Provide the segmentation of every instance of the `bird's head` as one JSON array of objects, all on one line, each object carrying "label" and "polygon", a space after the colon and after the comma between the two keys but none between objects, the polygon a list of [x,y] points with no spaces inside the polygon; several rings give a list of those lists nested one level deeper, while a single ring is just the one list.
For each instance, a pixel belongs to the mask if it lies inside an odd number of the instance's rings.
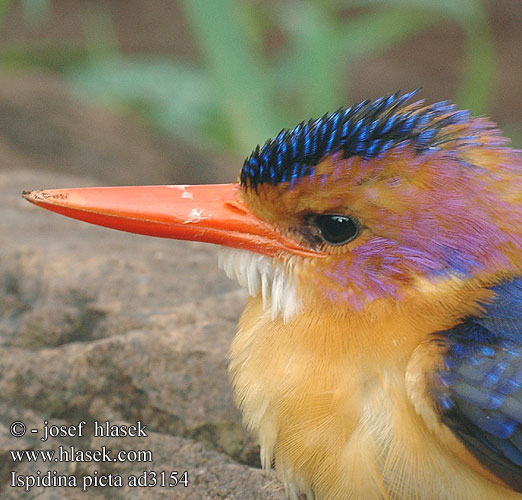
[{"label": "bird's head", "polygon": [[441,282],[461,287],[469,282],[487,284],[522,268],[522,159],[519,152],[511,149],[494,125],[484,118],[475,118],[445,102],[429,105],[418,102],[408,103],[414,93],[393,95],[340,110],[282,132],[253,152],[244,164],[238,184],[202,186],[159,186],[35,191],[24,194],[31,202],[57,212],[100,225],[143,234],[216,243],[233,248],[222,256],[222,265],[228,274],[237,278],[254,295],[261,292],[274,317],[280,313],[288,321],[302,308],[320,304],[348,313],[379,301],[396,302],[408,294],[421,294]]}]

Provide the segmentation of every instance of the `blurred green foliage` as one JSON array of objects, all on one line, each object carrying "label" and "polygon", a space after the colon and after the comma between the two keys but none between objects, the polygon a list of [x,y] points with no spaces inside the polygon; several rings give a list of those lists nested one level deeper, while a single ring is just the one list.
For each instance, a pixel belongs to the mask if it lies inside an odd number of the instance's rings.
[{"label": "blurred green foliage", "polygon": [[[131,57],[120,53],[109,12],[94,12],[85,20],[85,30],[89,42],[87,48],[69,47],[21,47],[0,49],[0,64],[19,67],[23,64],[41,66],[61,73],[80,90],[114,106],[141,114],[155,127],[198,144],[203,144],[243,155],[281,129],[313,116],[318,116],[351,102],[346,94],[354,62],[365,56],[382,52],[444,19],[450,19],[457,23],[466,35],[466,68],[456,100],[458,104],[475,112],[487,113],[493,94],[493,80],[495,72],[495,54],[484,6],[481,0],[311,0],[257,3],[235,0],[179,0],[202,55],[200,63],[144,55]],[[52,0],[23,0],[24,14],[33,22],[48,17]],[[275,32],[283,42],[273,50],[266,50],[267,41]],[[4,14],[11,0],[0,0],[0,16]]]}]

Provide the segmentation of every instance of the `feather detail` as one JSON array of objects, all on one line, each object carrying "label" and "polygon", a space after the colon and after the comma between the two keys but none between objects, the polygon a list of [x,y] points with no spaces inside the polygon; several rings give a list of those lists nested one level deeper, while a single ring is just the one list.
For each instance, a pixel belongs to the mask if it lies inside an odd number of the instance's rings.
[{"label": "feather detail", "polygon": [[408,364],[406,375],[406,386],[409,397],[416,411],[423,419],[430,432],[435,436],[464,463],[474,470],[494,483],[506,487],[505,483],[483,465],[475,457],[466,447],[451,431],[443,422],[440,409],[444,402],[433,398],[431,391],[434,384],[433,379],[434,375],[444,367],[444,358],[448,349],[448,344],[444,339],[436,337],[425,341],[416,348]]},{"label": "feather detail", "polygon": [[522,278],[516,277],[502,282],[490,289],[494,292],[493,299],[483,304],[483,313],[467,318],[455,327],[437,333],[445,347],[439,365],[426,369],[427,376],[432,378],[429,390],[439,417],[484,468],[517,491],[522,493]]},{"label": "feather detail", "polygon": [[255,297],[260,293],[262,298],[264,311],[270,310],[271,319],[276,319],[280,314],[284,322],[288,322],[302,310],[302,302],[299,297],[297,289],[297,283],[293,276],[293,263],[274,262],[272,258],[248,251],[228,248],[222,248],[219,254],[218,263],[220,268],[224,270],[229,278],[237,280],[239,284],[247,289],[250,296]]},{"label": "feather detail", "polygon": [[[488,474],[468,451],[440,422],[430,399],[425,395],[422,374],[428,367],[431,371],[439,363],[422,363],[423,356],[409,365],[416,347],[429,339],[447,321],[455,323],[455,314],[468,315],[478,310],[473,298],[482,300],[487,297],[479,287],[472,292],[452,281],[447,285],[425,286],[404,303],[376,301],[361,311],[345,310],[343,316],[336,307],[314,307],[310,297],[304,297],[303,309],[286,324],[280,317],[273,321],[269,310],[264,310],[261,296],[249,299],[231,348],[230,374],[237,404],[243,412],[245,424],[258,437],[264,468],[273,463],[291,498],[323,500],[433,500],[520,500],[521,496],[503,487],[501,481]],[[440,360],[439,354],[429,359]],[[431,410],[433,423],[428,422]],[[441,439],[442,431],[448,438]]]}]

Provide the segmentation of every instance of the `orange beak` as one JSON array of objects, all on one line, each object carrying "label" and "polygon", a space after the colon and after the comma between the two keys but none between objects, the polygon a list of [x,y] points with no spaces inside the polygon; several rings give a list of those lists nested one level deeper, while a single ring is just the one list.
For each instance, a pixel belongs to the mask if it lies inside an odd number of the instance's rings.
[{"label": "orange beak", "polygon": [[52,211],[97,225],[134,233],[159,237],[207,242],[248,250],[272,257],[282,251],[303,256],[324,257],[323,253],[314,251],[281,234],[273,226],[253,215],[238,197],[240,189],[238,184],[217,184],[213,185],[184,185],[85,188],[46,190],[23,192],[22,196],[32,203]]}]

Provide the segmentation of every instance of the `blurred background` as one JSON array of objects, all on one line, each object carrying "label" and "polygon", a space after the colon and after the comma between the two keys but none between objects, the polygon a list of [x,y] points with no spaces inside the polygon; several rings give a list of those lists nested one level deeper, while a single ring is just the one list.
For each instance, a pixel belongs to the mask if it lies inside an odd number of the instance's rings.
[{"label": "blurred background", "polygon": [[477,114],[487,114],[499,124],[517,147],[522,146],[522,1],[513,0],[163,0],[0,0],[0,132],[1,168],[31,167],[80,173],[110,183],[176,183],[233,181],[244,159],[256,145],[275,135],[281,129],[369,97],[422,87],[421,97],[429,101],[449,99]]}]

